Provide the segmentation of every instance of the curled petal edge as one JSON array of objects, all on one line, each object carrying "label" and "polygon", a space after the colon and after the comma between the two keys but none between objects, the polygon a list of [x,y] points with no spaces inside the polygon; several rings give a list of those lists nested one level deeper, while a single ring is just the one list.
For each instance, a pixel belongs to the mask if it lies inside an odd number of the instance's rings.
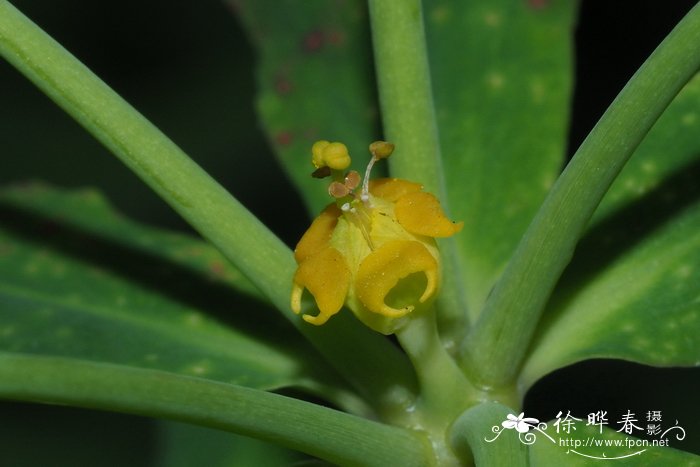
[{"label": "curled petal edge", "polygon": [[442,238],[449,237],[459,232],[463,227],[463,222],[455,223],[448,219],[443,211],[439,201],[434,195],[424,192],[410,192],[400,197],[395,204],[395,211],[396,217],[400,225],[410,232],[414,234],[438,238]]},{"label": "curled petal edge", "polygon": [[400,280],[412,274],[422,272],[426,275],[427,282],[426,287],[418,301],[422,304],[435,295],[438,285],[438,265],[437,261],[422,243],[416,241],[404,240],[394,240],[386,243],[375,250],[363,260],[359,267],[355,281],[355,291],[358,299],[369,311],[393,318],[399,318],[409,313],[415,309],[415,305],[409,305],[403,308],[393,308],[385,303],[386,297]]},{"label": "curled petal edge", "polygon": [[310,291],[316,302],[319,312],[317,316],[303,314],[303,320],[315,325],[322,325],[331,317],[340,311],[344,303],[349,289],[351,278],[351,273],[342,254],[336,248],[328,247],[308,257],[300,263],[294,276],[291,298],[291,308],[298,315],[301,311],[301,300],[304,288]]}]

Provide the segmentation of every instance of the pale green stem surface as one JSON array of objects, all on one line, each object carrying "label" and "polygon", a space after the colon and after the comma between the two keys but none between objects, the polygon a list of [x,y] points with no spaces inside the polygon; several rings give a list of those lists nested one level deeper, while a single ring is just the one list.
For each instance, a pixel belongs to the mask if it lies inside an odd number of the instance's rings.
[{"label": "pale green stem surface", "polygon": [[426,439],[415,432],[378,423],[300,400],[237,386],[159,371],[58,358],[0,353],[0,397],[37,402],[60,404],[172,419],[251,436],[304,452],[341,465],[393,465],[420,466],[428,464],[432,451]]},{"label": "pale green stem surface", "polygon": [[680,90],[700,69],[700,6],[696,5],[676,27],[630,80],[583,143],[549,194],[528,229],[465,342],[462,366],[478,383],[486,388],[511,385],[516,376],[543,310],[554,286],[572,257],[575,246],[597,206],[621,169],[658,118]]},{"label": "pale green stem surface", "polygon": [[397,386],[410,391],[415,383],[409,361],[381,336],[366,329],[353,320],[345,320],[344,326],[327,326],[320,330],[291,315],[289,300],[291,281],[296,265],[289,249],[252,214],[160,131],[60,45],[5,0],[0,0],[0,54],[35,84],[129,167],[202,235],[213,244],[247,276],[262,292],[319,350],[373,405],[391,405]]},{"label": "pale green stem surface", "polygon": [[[396,145],[396,152],[389,160],[391,176],[422,183],[426,190],[438,196],[447,212],[449,211],[443,171],[438,131],[433,100],[421,5],[420,0],[369,0],[373,45],[382,117],[385,138]],[[443,286],[439,298],[441,331],[445,329],[447,338],[455,338],[468,326],[465,296],[463,292],[462,268],[459,262],[454,239],[443,239],[438,242],[442,253]]]}]

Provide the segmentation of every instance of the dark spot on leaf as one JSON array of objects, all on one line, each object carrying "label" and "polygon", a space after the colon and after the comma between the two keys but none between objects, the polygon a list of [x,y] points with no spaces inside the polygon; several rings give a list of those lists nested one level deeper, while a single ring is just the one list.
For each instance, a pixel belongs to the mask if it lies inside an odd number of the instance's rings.
[{"label": "dark spot on leaf", "polygon": [[282,96],[285,96],[292,92],[293,86],[290,80],[286,76],[280,75],[275,80],[274,86],[276,93]]},{"label": "dark spot on leaf", "polygon": [[346,36],[344,31],[339,30],[330,31],[327,35],[327,42],[334,46],[338,46],[344,44],[346,40]]},{"label": "dark spot on leaf", "polygon": [[529,7],[537,10],[546,8],[549,4],[549,0],[528,0],[527,2]]},{"label": "dark spot on leaf", "polygon": [[224,275],[225,269],[224,265],[222,262],[218,261],[212,261],[209,265],[209,271],[211,272],[212,276],[216,278],[220,278]]},{"label": "dark spot on leaf", "polygon": [[276,143],[282,146],[284,146],[288,145],[292,142],[293,138],[293,136],[291,132],[286,131],[282,131],[278,133],[277,133],[275,137],[275,139]]},{"label": "dark spot on leaf", "polygon": [[306,34],[303,39],[302,46],[303,51],[307,53],[314,53],[319,51],[323,46],[326,40],[325,33],[324,35],[323,31],[316,30]]}]

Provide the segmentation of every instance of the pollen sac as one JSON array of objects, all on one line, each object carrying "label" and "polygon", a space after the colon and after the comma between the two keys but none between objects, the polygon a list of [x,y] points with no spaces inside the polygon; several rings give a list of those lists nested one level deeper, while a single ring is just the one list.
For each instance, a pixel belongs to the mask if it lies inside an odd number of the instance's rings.
[{"label": "pollen sac", "polygon": [[309,323],[319,325],[324,323],[345,305],[367,326],[384,334],[391,334],[402,328],[409,320],[430,308],[440,288],[440,255],[434,238],[451,236],[461,229],[462,223],[455,224],[446,217],[437,199],[431,194],[423,192],[420,184],[396,178],[373,180],[368,185],[367,192],[357,193],[353,191],[359,184],[359,176],[352,175],[343,179],[344,183],[336,182],[332,191],[337,194],[350,193],[343,198],[341,208],[335,203],[328,206],[312,224],[296,246],[295,255],[298,266],[293,282],[291,305],[294,312],[302,313],[302,295],[306,289],[314,298],[317,310],[304,310],[304,319]]}]

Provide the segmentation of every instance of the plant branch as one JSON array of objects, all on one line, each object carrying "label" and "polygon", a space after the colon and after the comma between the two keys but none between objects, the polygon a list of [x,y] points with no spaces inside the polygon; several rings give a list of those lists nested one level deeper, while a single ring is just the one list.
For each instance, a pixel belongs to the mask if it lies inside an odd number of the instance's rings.
[{"label": "plant branch", "polygon": [[0,397],[27,401],[51,403],[171,419],[238,433],[283,445],[321,458],[334,463],[346,465],[426,465],[432,454],[426,439],[415,432],[378,423],[303,401],[248,388],[158,371],[62,358],[0,353]]},{"label": "plant branch", "polygon": [[397,332],[397,337],[401,345],[409,356],[417,373],[421,391],[420,408],[429,416],[442,421],[445,425],[449,425],[454,417],[470,405],[475,403],[478,396],[457,365],[441,344],[436,327],[434,310],[429,310],[409,321],[406,326]]},{"label": "plant branch", "polygon": [[[396,153],[389,161],[392,176],[420,182],[428,191],[437,195],[448,213],[447,199],[438,132],[430,79],[430,71],[426,47],[422,12],[420,0],[369,0],[369,7],[377,78],[385,138],[396,145]],[[462,269],[453,239],[439,240],[443,258],[443,270],[444,284],[439,299],[441,327],[450,330],[464,329],[467,325],[466,299],[463,295]]]},{"label": "plant branch", "polygon": [[675,96],[700,68],[700,5],[696,5],[660,45],[627,84],[585,140],[551,191],[528,229],[465,342],[462,364],[467,372],[486,388],[510,385],[516,376],[542,312],[554,286],[571,258],[576,244],[596,208],[619,172],[647,133]]},{"label": "plant branch", "polygon": [[205,238],[217,247],[314,345],[370,402],[387,401],[388,406],[397,387],[405,387],[409,393],[415,382],[410,364],[405,356],[383,338],[365,328],[354,320],[345,320],[344,326],[328,326],[319,331],[292,314],[289,308],[289,296],[292,276],[296,266],[290,250],[252,214],[160,131],[67,51],[5,0],[0,0],[0,54],[35,84],[132,170]]}]

